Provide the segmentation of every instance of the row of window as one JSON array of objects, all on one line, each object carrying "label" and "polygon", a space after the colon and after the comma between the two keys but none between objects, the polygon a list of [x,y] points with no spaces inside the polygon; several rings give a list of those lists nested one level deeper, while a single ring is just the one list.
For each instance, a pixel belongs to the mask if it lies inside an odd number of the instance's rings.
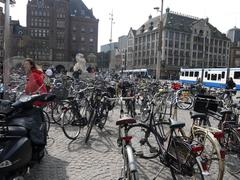
[{"label": "row of window", "polygon": [[154,58],[150,58],[152,59],[144,59],[141,61],[142,60],[137,60],[135,59],[133,63],[134,66],[140,66],[144,65],[147,66],[152,65],[157,63],[157,58],[155,58],[155,62],[154,63]]},{"label": "row of window", "polygon": [[50,14],[48,10],[44,9],[36,9],[34,10],[35,9],[31,10],[31,15],[34,16],[38,16],[49,17]]},{"label": "row of window", "polygon": [[34,58],[35,59],[45,60],[49,60],[49,50],[45,49],[46,50],[40,50],[34,49],[36,50],[29,51],[30,56]]},{"label": "row of window", "polygon": [[[76,35],[72,35],[72,40],[74,41],[78,40],[77,39]],[[80,40],[81,42],[85,42],[86,38],[85,40],[85,37],[81,37]],[[94,39],[93,38],[89,38],[88,41],[92,43],[94,42]]]},{"label": "row of window", "polygon": [[179,40],[181,37],[181,40],[186,41],[184,40],[189,41],[191,40],[191,34],[180,33],[178,32],[169,31],[165,31],[165,38],[168,39],[172,39]]},{"label": "row of window", "polygon": [[34,27],[34,26],[37,27],[49,27],[49,23],[50,25],[49,20],[50,19],[40,18],[32,18],[30,21],[31,26]]},{"label": "row of window", "polygon": [[198,77],[199,76],[199,72],[197,71],[183,71],[181,74],[181,76],[190,77]]},{"label": "row of window", "polygon": [[[215,80],[213,81],[224,79],[226,74],[223,70],[221,73],[211,73],[205,72],[205,73],[204,77],[208,79],[206,80]],[[199,72],[197,71],[185,71],[181,73],[181,76],[188,77],[197,77],[199,76]],[[235,73],[234,71],[234,77],[232,78],[236,79],[240,79],[240,71],[236,71]]]},{"label": "row of window", "polygon": [[[86,28],[85,27],[81,27],[80,30],[82,32],[87,32],[93,33],[94,32],[94,28],[90,27],[89,30],[90,31],[86,31]],[[77,31],[77,27],[75,26],[72,27],[73,32]]]},{"label": "row of window", "polygon": [[59,61],[64,60],[64,53],[62,53],[58,52],[57,54],[56,52],[56,60],[61,60]]},{"label": "row of window", "polygon": [[45,29],[31,29],[30,31],[31,37],[36,37],[45,38],[49,36],[49,30]]}]

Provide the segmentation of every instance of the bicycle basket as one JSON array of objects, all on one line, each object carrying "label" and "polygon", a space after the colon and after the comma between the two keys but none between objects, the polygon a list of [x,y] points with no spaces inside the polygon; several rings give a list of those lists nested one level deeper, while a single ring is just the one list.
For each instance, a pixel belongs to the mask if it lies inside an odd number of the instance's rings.
[{"label": "bicycle basket", "polygon": [[53,88],[51,93],[55,95],[56,95],[56,99],[61,100],[63,100],[67,98],[68,96],[68,90],[65,88]]},{"label": "bicycle basket", "polygon": [[219,103],[216,99],[216,97],[208,95],[197,95],[195,98],[194,106],[193,110],[200,113],[207,113],[209,109],[210,110],[216,112],[217,112]]}]

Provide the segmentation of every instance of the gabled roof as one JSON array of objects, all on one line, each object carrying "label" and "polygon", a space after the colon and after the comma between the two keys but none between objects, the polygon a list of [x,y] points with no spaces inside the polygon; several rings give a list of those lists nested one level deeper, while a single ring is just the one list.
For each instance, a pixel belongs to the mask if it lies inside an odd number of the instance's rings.
[{"label": "gabled roof", "polygon": [[69,1],[70,15],[73,16],[77,16],[85,18],[92,18],[96,19],[94,15],[93,16],[93,12],[92,9],[88,9],[87,7],[82,0],[71,0]]},{"label": "gabled roof", "polygon": [[179,14],[171,12],[167,12],[165,15],[165,23],[164,27],[169,29],[180,30],[178,31],[183,31],[191,33],[192,32],[191,28],[193,23],[199,20],[200,19],[191,16],[187,16],[182,14]]},{"label": "gabled roof", "polygon": [[154,30],[158,28],[159,20],[160,16],[159,16],[152,18],[152,16],[150,15],[148,20],[139,28],[137,29],[136,34],[136,35],[140,35],[138,34],[149,32]]},{"label": "gabled roof", "polygon": [[[195,17],[179,13],[173,12],[168,9],[166,9],[166,13],[164,14],[163,15],[164,29],[171,29],[175,31],[185,32],[188,33],[192,33],[192,26],[195,24],[200,22],[201,21],[206,21],[206,25],[210,28],[211,32],[211,36],[218,38],[226,38],[226,35],[222,33],[216,28],[207,21],[209,20],[202,19]],[[136,35],[143,34],[141,33],[146,33],[153,30],[157,29],[159,24],[160,18],[160,16],[154,17],[153,19],[150,15],[149,18],[137,31]]]}]

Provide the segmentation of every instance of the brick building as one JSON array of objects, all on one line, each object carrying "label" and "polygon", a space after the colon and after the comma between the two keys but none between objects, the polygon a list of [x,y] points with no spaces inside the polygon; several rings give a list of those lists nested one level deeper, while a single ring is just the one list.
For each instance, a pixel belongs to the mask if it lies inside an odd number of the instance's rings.
[{"label": "brick building", "polygon": [[27,6],[27,29],[29,37],[29,43],[27,47],[26,56],[32,57],[41,64],[58,66],[60,68],[65,68],[69,70],[74,64],[76,53],[83,53],[88,62],[92,63],[94,57],[97,53],[98,21],[93,15],[92,10],[89,10],[81,0],[29,0]]}]

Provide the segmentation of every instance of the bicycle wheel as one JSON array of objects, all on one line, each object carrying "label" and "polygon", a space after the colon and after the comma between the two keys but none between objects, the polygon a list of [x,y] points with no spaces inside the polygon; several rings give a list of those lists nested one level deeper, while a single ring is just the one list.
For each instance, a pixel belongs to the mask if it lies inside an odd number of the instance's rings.
[{"label": "bicycle wheel", "polygon": [[173,180],[203,180],[205,179],[202,173],[202,171],[200,167],[200,165],[196,159],[195,162],[193,166],[192,167],[191,171],[191,175],[182,175],[175,172],[177,171],[174,171],[174,169],[169,170],[171,171],[171,174],[173,178]]},{"label": "bicycle wheel", "polygon": [[207,160],[207,162],[208,172],[209,172],[212,179],[221,180],[222,180],[224,173],[224,157],[221,156],[221,147],[218,141],[214,137],[212,134],[206,134],[206,132],[199,130],[192,132],[194,133],[193,135],[196,140],[204,145],[204,149],[201,154],[201,157]]},{"label": "bicycle wheel", "polygon": [[191,108],[193,105],[194,99],[189,96],[185,97],[184,96],[180,96],[181,97],[178,97],[176,102],[177,102],[178,109],[179,108],[183,110],[186,110]]},{"label": "bicycle wheel", "polygon": [[101,129],[103,129],[105,125],[108,118],[108,114],[109,112],[108,107],[104,106],[103,105],[100,109],[100,113],[101,111],[100,115],[99,119],[100,118],[98,123],[97,126]]},{"label": "bicycle wheel", "polygon": [[77,112],[74,111],[76,110],[69,108],[71,109],[68,109],[64,112],[62,122],[63,120],[63,124],[62,129],[66,137],[72,140],[74,140],[79,136],[81,129],[81,127],[79,123],[77,122],[79,122],[81,117],[80,118]]},{"label": "bicycle wheel", "polygon": [[63,104],[58,104],[60,103],[52,102],[55,104],[52,104],[52,107],[51,116],[54,124],[55,123],[57,124],[60,125],[60,122],[61,118],[60,117],[62,112]]},{"label": "bicycle wheel", "polygon": [[236,174],[240,172],[240,136],[237,132],[233,130],[229,130],[229,131],[224,133],[224,146],[226,151],[225,158],[225,166],[228,172],[232,174]]},{"label": "bicycle wheel", "polygon": [[96,116],[96,112],[93,110],[94,111],[90,112],[89,122],[88,123],[88,127],[85,139],[85,143],[87,143],[90,137],[91,132],[93,127],[95,124]]},{"label": "bicycle wheel", "polygon": [[132,124],[134,125],[129,125],[128,130],[128,135],[133,137],[131,141],[132,148],[133,148],[136,155],[141,158],[147,159],[151,159],[157,157],[161,153],[160,144],[160,138],[156,131],[144,124]]},{"label": "bicycle wheel", "polygon": [[45,111],[43,111],[44,119],[44,120],[46,124],[46,128],[47,134],[48,134],[50,127],[50,118],[47,112]]}]

